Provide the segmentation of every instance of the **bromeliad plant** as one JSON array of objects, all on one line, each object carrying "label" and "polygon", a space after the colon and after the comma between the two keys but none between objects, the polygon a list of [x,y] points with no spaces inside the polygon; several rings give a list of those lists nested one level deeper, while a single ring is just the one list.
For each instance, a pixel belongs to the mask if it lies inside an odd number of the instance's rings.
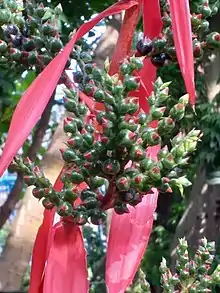
[{"label": "bromeliad plant", "polygon": [[[59,192],[53,189],[52,185],[37,168],[33,166],[28,159],[23,162],[17,157],[12,164],[16,171],[24,172],[24,179],[27,185],[35,185],[33,195],[38,199],[43,199],[42,203],[47,210],[55,207],[58,214],[79,225],[85,224],[89,221],[94,224],[101,224],[105,218],[105,210],[113,207],[117,214],[129,213],[128,205],[135,206],[141,202],[143,197],[147,195],[153,188],[157,188],[160,192],[172,192],[172,187],[176,185],[182,190],[184,185],[189,187],[190,183],[185,176],[181,176],[181,168],[187,164],[190,153],[194,152],[201,133],[195,129],[184,135],[180,133],[173,138],[172,131],[175,127],[175,123],[184,117],[186,105],[189,101],[188,95],[181,97],[174,106],[170,109],[165,106],[169,97],[169,83],[163,83],[159,77],[154,84],[154,90],[148,100],[151,106],[148,116],[140,109],[137,97],[132,96],[132,92],[139,89],[140,83],[139,78],[132,76],[135,70],[139,71],[144,66],[140,58],[132,57],[120,66],[120,73],[112,76],[108,74],[109,66],[105,65],[105,70],[101,70],[91,63],[90,55],[75,51],[74,55],[82,70],[74,73],[74,78],[83,92],[93,97],[96,102],[103,103],[102,110],[92,109],[88,114],[88,109],[84,103],[80,101],[76,90],[65,90],[65,107],[67,111],[73,113],[73,117],[67,117],[64,121],[64,131],[68,134],[67,149],[61,150],[63,159],[65,163],[61,179],[65,187]],[[155,146],[159,147],[164,146],[158,153],[156,158],[149,158],[149,149]],[[170,137],[172,146],[168,148],[163,141]],[[106,194],[102,194],[99,188],[105,186]],[[123,76],[119,80],[119,74]]]},{"label": "bromeliad plant", "polygon": [[[63,291],[74,293],[87,293],[89,288],[87,276],[85,253],[80,227],[89,221],[95,224],[103,223],[106,209],[114,208],[108,244],[106,268],[106,284],[110,293],[124,292],[132,280],[139,265],[150,235],[153,219],[153,213],[156,207],[158,191],[171,191],[174,186],[182,187],[191,184],[181,173],[181,169],[187,162],[189,154],[194,151],[201,132],[194,130],[185,135],[181,134],[173,137],[172,131],[177,122],[183,118],[188,100],[194,105],[195,99],[193,45],[191,22],[195,17],[204,22],[207,16],[207,10],[211,11],[210,16],[215,12],[214,5],[207,5],[208,1],[193,1],[171,0],[167,1],[131,0],[121,0],[80,27],[69,42],[49,64],[33,83],[22,98],[14,114],[3,154],[0,163],[0,174],[7,168],[41,115],[59,81],[71,53],[78,63],[81,70],[74,75],[74,82],[78,84],[78,91],[75,84],[69,85],[69,90],[65,91],[65,108],[74,115],[64,121],[64,131],[68,134],[67,149],[61,151],[65,162],[63,170],[54,186],[48,181],[38,168],[27,159],[23,161],[16,157],[12,165],[24,173],[26,184],[35,185],[34,196],[41,200],[45,208],[44,219],[37,236],[33,253],[30,293],[59,293]],[[72,51],[76,41],[80,39],[100,21],[107,16],[119,13],[126,10],[115,52],[110,63],[105,63],[105,70],[101,71],[91,64],[91,57],[83,52]],[[166,61],[179,62],[188,95],[178,98],[172,108],[167,107],[169,85],[156,78],[156,65],[161,65],[161,55],[158,62],[158,54],[164,54]],[[138,54],[131,54],[131,44],[142,7],[144,39],[137,47]],[[148,53],[140,54],[143,43],[148,39],[152,40],[152,48]],[[171,27],[167,28],[166,21],[161,18],[161,9],[167,13],[163,16],[171,19]],[[63,219],[53,227],[53,222],[55,210]],[[171,147],[163,145],[165,137],[171,138]],[[175,45],[176,58],[167,50]],[[199,10],[192,10],[197,16],[189,15],[194,3]],[[212,37],[213,42],[218,46],[219,40],[215,33]],[[105,185],[106,194],[102,194],[99,187]],[[197,35],[199,41],[208,34]],[[146,56],[142,62],[139,55]]]}]

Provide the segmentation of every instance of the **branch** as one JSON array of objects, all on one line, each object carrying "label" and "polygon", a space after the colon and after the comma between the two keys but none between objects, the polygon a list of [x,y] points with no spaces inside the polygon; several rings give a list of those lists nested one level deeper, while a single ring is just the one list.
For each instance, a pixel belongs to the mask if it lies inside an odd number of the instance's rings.
[{"label": "branch", "polygon": [[[27,156],[33,161],[36,159],[37,155],[42,144],[43,139],[47,129],[53,104],[54,104],[54,102],[55,92],[54,92],[43,113],[34,133],[32,143],[26,155]],[[0,229],[1,229],[9,217],[12,211],[14,210],[15,206],[20,199],[19,195],[22,191],[24,185],[22,177],[18,174],[15,184],[13,188],[9,194],[7,199],[4,204],[0,207]]]}]

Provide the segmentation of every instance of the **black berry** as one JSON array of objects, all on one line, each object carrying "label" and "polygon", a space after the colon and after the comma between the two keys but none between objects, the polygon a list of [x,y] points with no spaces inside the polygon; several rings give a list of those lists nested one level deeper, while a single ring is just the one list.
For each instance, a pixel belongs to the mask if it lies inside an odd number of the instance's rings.
[{"label": "black berry", "polygon": [[77,71],[73,74],[74,82],[79,83],[81,82],[83,78],[83,73],[82,75],[81,71]]},{"label": "black berry", "polygon": [[18,27],[15,25],[12,24],[8,25],[4,31],[4,33],[5,37],[9,38],[11,34],[12,35],[17,35],[18,33]]},{"label": "black berry", "polygon": [[29,35],[29,31],[27,27],[28,26],[24,26],[21,30],[21,32],[24,37],[28,37]]},{"label": "black berry", "polygon": [[22,46],[23,35],[22,37],[22,35],[18,35],[12,38],[12,43],[14,47],[18,47],[18,48]]},{"label": "black berry", "polygon": [[165,63],[169,58],[169,56],[168,55],[164,53],[161,53],[157,55],[152,57],[151,60],[152,64],[157,67],[160,67],[165,65]]},{"label": "black berry", "polygon": [[138,52],[141,56],[144,56],[151,52],[153,48],[152,43],[152,42],[149,38],[145,37],[144,39],[139,40],[136,46],[136,48]]}]

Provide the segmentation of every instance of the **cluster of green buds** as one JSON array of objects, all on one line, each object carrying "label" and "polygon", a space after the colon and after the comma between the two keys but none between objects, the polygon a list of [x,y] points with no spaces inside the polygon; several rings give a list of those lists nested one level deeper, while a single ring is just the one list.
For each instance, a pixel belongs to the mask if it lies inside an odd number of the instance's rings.
[{"label": "cluster of green buds", "polygon": [[[60,38],[60,32],[58,23],[62,11],[59,6],[52,10],[42,4],[32,4],[34,2],[26,1],[24,9],[20,7],[15,0],[4,0],[1,5],[0,12],[0,24],[1,28],[0,41],[0,66],[8,66],[14,64],[21,66],[25,69],[35,66],[39,67],[42,70],[60,51],[63,47],[63,44]],[[70,66],[70,61],[68,61],[66,67]]]},{"label": "cluster of green buds", "polygon": [[[149,98],[149,102],[151,107],[148,116],[139,108],[139,99],[132,94],[140,87],[140,80],[132,74],[141,69],[143,64],[139,57],[131,57],[120,66],[120,73],[112,76],[109,75],[109,63],[105,62],[105,68],[101,70],[91,63],[91,56],[78,48],[72,54],[79,64],[80,70],[74,73],[74,78],[82,92],[90,96],[95,105],[92,109],[88,109],[84,102],[80,100],[78,92],[74,89],[65,89],[64,106],[73,115],[64,119],[64,131],[68,135],[67,148],[61,150],[62,155],[65,165],[62,177],[64,188],[61,192],[56,192],[48,185],[44,193],[41,186],[36,185],[36,173],[32,182],[25,179],[27,184],[35,184],[34,196],[38,198],[44,198],[43,203],[46,208],[57,207],[58,214],[64,217],[71,216],[77,224],[85,224],[89,219],[94,224],[101,224],[105,218],[105,210],[113,208],[117,214],[129,213],[128,205],[134,206],[141,202],[143,197],[150,193],[152,188],[156,188],[161,192],[172,192],[172,187],[177,185],[180,189],[191,184],[185,176],[180,176],[182,166],[186,165],[190,154],[196,149],[196,145],[201,135],[200,131],[192,130],[186,135],[179,134],[173,138],[172,132],[177,122],[183,118],[188,100],[188,95],[181,97],[173,107],[169,109],[165,106],[169,97],[169,83],[163,83],[159,77],[154,84],[154,90]],[[149,148],[158,145],[164,145],[163,140],[171,138],[171,146],[164,146],[155,159],[149,158],[147,154]]]},{"label": "cluster of green buds", "polygon": [[214,267],[215,246],[215,242],[207,242],[206,238],[200,239],[200,244],[193,259],[190,259],[188,253],[188,245],[185,239],[179,239],[179,245],[177,248],[178,260],[176,266],[176,273],[172,274],[168,267],[165,259],[163,259],[160,267],[161,275],[162,273],[161,281],[163,288],[164,293],[182,292],[195,293],[200,293],[213,292],[212,289],[215,285],[220,285],[220,265]]},{"label": "cluster of green buds", "polygon": [[[190,3],[191,18],[192,30],[193,33],[192,38],[194,54],[194,58],[197,60],[201,59],[205,51],[207,51],[220,48],[220,34],[217,32],[211,32],[209,28],[209,23],[208,18],[211,17],[217,13],[219,8],[219,0],[188,0]],[[171,25],[170,8],[169,4],[167,0],[160,0],[161,9],[162,13],[163,29],[161,34],[157,37],[152,40],[147,37],[141,38],[138,42],[136,46],[137,52],[137,56],[148,56],[153,64],[158,67],[163,66],[171,62],[177,62],[177,58],[174,43]]]}]

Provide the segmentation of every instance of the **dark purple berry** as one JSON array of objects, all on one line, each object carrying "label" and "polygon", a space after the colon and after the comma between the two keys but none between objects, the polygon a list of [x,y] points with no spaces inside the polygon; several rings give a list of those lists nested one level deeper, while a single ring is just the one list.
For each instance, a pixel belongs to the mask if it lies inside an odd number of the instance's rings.
[{"label": "dark purple berry", "polygon": [[74,82],[79,83],[81,82],[83,78],[83,73],[82,75],[81,71],[77,71],[73,73]]},{"label": "dark purple berry", "polygon": [[6,38],[8,38],[12,35],[17,35],[18,33],[18,27],[15,25],[11,24],[9,25],[8,25],[4,31],[4,34]]},{"label": "dark purple berry", "polygon": [[149,38],[145,37],[144,39],[139,40],[136,46],[136,48],[138,52],[141,56],[144,56],[151,52],[153,48],[152,43],[152,42]]},{"label": "dark purple berry", "polygon": [[28,26],[24,26],[21,30],[21,32],[24,37],[28,37],[29,35],[29,31],[27,27]]},{"label": "dark purple berry", "polygon": [[21,35],[16,35],[18,36],[14,36],[12,39],[12,43],[14,47],[18,47],[18,48],[22,46],[22,44],[23,36]]},{"label": "dark purple berry", "polygon": [[169,56],[168,55],[164,53],[161,53],[157,55],[152,57],[151,60],[152,64],[157,67],[161,67],[164,66],[166,62],[169,58]]}]

